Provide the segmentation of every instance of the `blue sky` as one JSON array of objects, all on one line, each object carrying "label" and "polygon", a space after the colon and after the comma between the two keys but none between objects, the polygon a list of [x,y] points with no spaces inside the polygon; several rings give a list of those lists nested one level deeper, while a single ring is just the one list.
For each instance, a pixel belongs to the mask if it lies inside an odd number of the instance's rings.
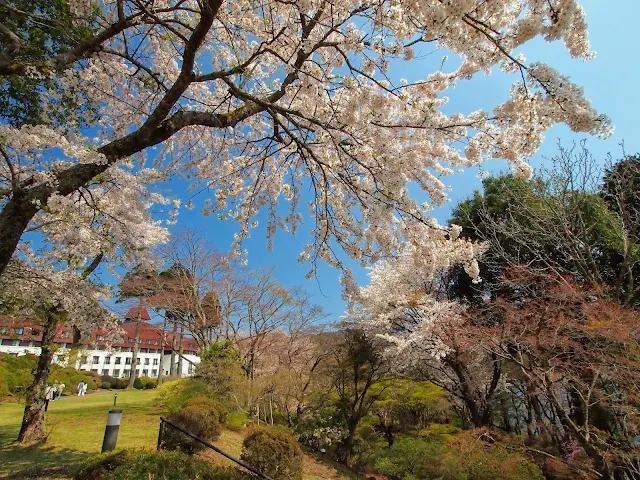
[{"label": "blue sky", "polygon": [[[640,140],[637,136],[635,115],[640,111],[640,96],[637,85],[640,78],[640,55],[637,49],[637,20],[640,16],[640,0],[580,0],[587,13],[592,48],[597,52],[597,58],[588,62],[571,59],[561,42],[550,44],[538,39],[524,46],[522,50],[529,62],[542,61],[556,68],[583,87],[596,109],[609,115],[616,128],[614,136],[605,141],[594,138],[588,138],[588,146],[597,157],[603,159],[609,151],[615,156],[620,154],[619,142],[624,141],[627,153],[640,152]],[[307,233],[310,227],[306,225],[300,228],[297,238],[279,231],[276,236],[273,253],[268,253],[262,227],[253,231],[253,237],[244,244],[249,252],[249,267],[256,268],[274,265],[276,278],[286,286],[302,285],[312,296],[314,303],[321,304],[330,315],[329,320],[337,320],[344,310],[338,278],[340,273],[331,267],[321,263],[317,279],[305,280],[304,276],[309,267],[297,264],[297,257],[308,238]],[[506,99],[515,77],[496,71],[491,77],[475,77],[472,81],[460,83],[456,89],[449,92],[450,102],[446,109],[447,114],[457,111],[465,113],[481,108],[490,109]],[[232,221],[220,221],[213,217],[202,217],[197,210],[182,210],[175,230],[189,228],[201,232],[221,251],[228,251],[237,227]],[[466,197],[479,187],[478,169],[472,169],[444,180],[451,188],[449,206],[435,210],[436,216],[441,223],[446,221],[450,208],[457,201]],[[409,80],[425,77],[440,66],[443,53],[423,50],[421,60],[394,65],[392,73],[395,78],[405,77]],[[566,126],[557,126],[549,131],[541,151],[531,162],[534,167],[543,165],[546,157],[553,156],[558,138],[566,144],[586,137],[572,134]],[[493,161],[482,167],[490,171],[502,171],[508,168],[505,162]],[[362,284],[367,283],[366,270],[353,264],[357,280]],[[180,189],[178,182],[168,186],[178,195]],[[452,59],[445,63],[445,69],[456,68]]]}]

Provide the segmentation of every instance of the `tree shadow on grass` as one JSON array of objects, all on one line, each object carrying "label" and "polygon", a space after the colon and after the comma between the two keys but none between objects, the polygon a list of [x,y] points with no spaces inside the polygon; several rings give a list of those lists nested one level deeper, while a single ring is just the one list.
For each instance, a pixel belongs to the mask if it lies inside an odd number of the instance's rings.
[{"label": "tree shadow on grass", "polygon": [[90,453],[66,448],[57,448],[41,444],[26,446],[21,445],[16,442],[0,445],[0,479],[13,480],[32,478],[69,478],[76,465],[84,459],[91,455]]}]

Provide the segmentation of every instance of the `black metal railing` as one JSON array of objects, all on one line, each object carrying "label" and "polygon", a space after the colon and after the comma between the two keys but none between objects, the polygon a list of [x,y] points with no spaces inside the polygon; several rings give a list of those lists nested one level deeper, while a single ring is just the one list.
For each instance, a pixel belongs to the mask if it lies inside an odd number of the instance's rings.
[{"label": "black metal railing", "polygon": [[239,465],[258,477],[267,480],[275,480],[262,472],[240,460],[228,454],[222,450],[203,439],[189,432],[182,427],[163,417],[160,417],[160,422],[157,448],[158,450],[162,449],[163,432],[166,424],[203,445],[213,450],[226,458]]}]

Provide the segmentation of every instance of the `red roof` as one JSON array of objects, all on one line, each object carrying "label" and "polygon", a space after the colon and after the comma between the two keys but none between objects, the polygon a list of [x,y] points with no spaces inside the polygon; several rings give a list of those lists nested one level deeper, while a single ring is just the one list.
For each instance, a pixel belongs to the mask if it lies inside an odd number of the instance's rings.
[{"label": "red roof", "polygon": [[134,307],[130,308],[123,318],[128,319],[138,319],[147,321],[151,320],[150,316],[147,310],[139,305]]},{"label": "red roof", "polygon": [[[151,350],[160,350],[162,347],[163,327],[147,323],[132,321],[126,321],[121,324],[123,340],[112,342],[112,346],[119,347],[132,347],[135,343],[135,334],[136,324],[139,323],[139,347]],[[0,315],[0,338],[39,342],[42,340],[42,327],[33,322],[22,320],[17,320],[6,317]],[[73,335],[68,327],[60,323],[57,327],[54,343],[73,343]],[[96,345],[105,346],[105,332],[93,331],[90,337],[83,337],[80,343],[89,346]],[[199,349],[194,339],[185,336],[182,341],[182,347],[185,352],[198,352]],[[165,331],[165,345],[169,346],[174,335],[176,339],[176,347],[177,347],[180,335],[171,331]]]}]

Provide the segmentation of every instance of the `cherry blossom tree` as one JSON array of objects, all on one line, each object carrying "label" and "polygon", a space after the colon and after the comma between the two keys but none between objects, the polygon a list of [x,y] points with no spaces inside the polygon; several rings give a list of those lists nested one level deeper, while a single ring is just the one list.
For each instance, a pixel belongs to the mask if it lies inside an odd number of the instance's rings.
[{"label": "cherry blossom tree", "polygon": [[[98,256],[79,273],[67,268],[52,272],[50,265],[42,265],[38,268],[13,259],[0,281],[0,310],[18,319],[29,318],[31,322],[40,326],[42,334],[40,356],[34,374],[34,381],[28,388],[25,400],[24,414],[18,440],[24,443],[30,443],[46,438],[44,406],[47,383],[51,363],[58,348],[54,342],[58,326],[63,325],[86,336],[98,328],[105,332],[110,339],[116,338],[119,332],[117,319],[104,306],[104,302],[110,295],[109,289],[88,279],[91,274],[99,265],[103,257]],[[80,338],[74,333],[74,342]]]},{"label": "cherry blossom tree", "polygon": [[[25,232],[48,217],[52,237],[62,239],[56,227],[83,193],[107,176],[119,175],[124,188],[114,189],[111,203],[134,213],[140,210],[131,195],[143,185],[180,174],[190,180],[193,194],[205,193],[203,212],[237,220],[239,228],[234,248],[241,254],[242,242],[257,225],[256,214],[266,209],[269,243],[278,229],[295,233],[302,219],[303,201],[314,223],[311,239],[299,259],[310,262],[312,275],[318,258],[341,267],[336,245],[357,261],[374,262],[408,242],[427,255],[448,234],[429,216],[429,210],[447,198],[441,177],[460,167],[476,165],[489,158],[505,158],[522,177],[532,173],[525,161],[539,149],[545,130],[562,121],[574,131],[606,136],[611,132],[609,118],[594,111],[579,86],[551,67],[538,61],[528,62],[517,50],[534,37],[563,42],[573,58],[591,58],[584,12],[575,0],[445,0],[430,2],[372,0],[272,0],[261,2],[210,0],[117,0],[113,2],[76,0],[68,4],[72,22],[86,26],[85,34],[65,39],[40,56],[22,56],[19,41],[12,43],[19,55],[0,58],[0,77],[4,83],[18,78],[55,77],[55,88],[45,89],[39,101],[39,118],[53,117],[60,99],[76,95],[82,108],[60,128],[54,122],[1,128],[2,161],[0,165],[0,271],[4,271]],[[457,84],[498,68],[515,76],[508,100],[491,110],[445,115],[446,92]],[[410,82],[391,76],[389,66],[396,61],[413,62],[428,47],[459,58],[462,65],[450,71],[441,66]],[[431,199],[422,205],[408,193],[408,183],[417,184]],[[3,38],[16,40],[22,32],[4,32]],[[77,246],[79,232],[63,238]],[[288,201],[288,214],[276,206]],[[127,228],[134,228],[135,219],[127,218]],[[47,30],[47,19],[38,18]]]}]

